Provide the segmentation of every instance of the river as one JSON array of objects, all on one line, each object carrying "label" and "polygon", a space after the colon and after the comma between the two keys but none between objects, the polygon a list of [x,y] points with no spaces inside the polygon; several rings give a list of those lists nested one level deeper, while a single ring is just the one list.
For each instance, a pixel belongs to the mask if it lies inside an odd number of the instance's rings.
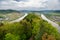
[{"label": "river", "polygon": [[11,23],[18,22],[24,19],[28,14],[29,13],[25,13],[25,15],[17,19],[10,22]]},{"label": "river", "polygon": [[60,28],[58,24],[50,20],[43,14],[41,14],[42,19],[46,20],[47,21],[53,26],[58,29],[58,32],[60,32]]}]

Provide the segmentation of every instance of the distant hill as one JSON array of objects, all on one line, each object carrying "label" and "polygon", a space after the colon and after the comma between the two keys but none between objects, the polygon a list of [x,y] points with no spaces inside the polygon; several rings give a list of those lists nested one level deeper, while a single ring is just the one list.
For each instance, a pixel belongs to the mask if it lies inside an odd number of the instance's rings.
[{"label": "distant hill", "polygon": [[38,10],[40,11],[36,10],[0,10],[0,13],[6,13],[17,12],[37,12],[41,13],[39,12],[43,13],[54,12],[60,13],[60,10]]},{"label": "distant hill", "polygon": [[60,10],[38,10],[40,11],[36,10],[20,10],[20,12],[60,12]]},{"label": "distant hill", "polygon": [[20,11],[12,10],[0,10],[0,13],[9,13],[14,12],[18,12]]}]

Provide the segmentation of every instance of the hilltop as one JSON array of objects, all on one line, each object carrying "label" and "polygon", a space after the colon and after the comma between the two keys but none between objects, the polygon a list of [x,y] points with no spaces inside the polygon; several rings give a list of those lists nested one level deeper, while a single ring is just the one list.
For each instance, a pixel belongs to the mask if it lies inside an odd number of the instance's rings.
[{"label": "hilltop", "polygon": [[[46,21],[41,18],[42,17],[35,14],[28,14],[22,21],[13,23],[12,24],[8,23],[4,23],[6,24],[2,23],[4,24],[0,23],[0,40],[51,40],[49,39],[54,40],[60,40],[60,35],[57,29],[50,24]],[[47,37],[47,38],[46,39],[46,37]]]}]

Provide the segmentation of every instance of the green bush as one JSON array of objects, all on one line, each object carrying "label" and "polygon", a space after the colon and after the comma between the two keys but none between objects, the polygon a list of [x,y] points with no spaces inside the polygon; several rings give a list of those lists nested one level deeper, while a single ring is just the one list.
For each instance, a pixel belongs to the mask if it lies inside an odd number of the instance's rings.
[{"label": "green bush", "polygon": [[9,33],[8,32],[5,36],[5,40],[20,40],[20,37],[16,35]]},{"label": "green bush", "polygon": [[60,40],[59,36],[60,38],[60,34],[59,34],[57,29],[55,28],[50,24],[46,21],[44,20],[39,16],[35,14],[30,14],[21,21],[17,23],[7,23],[1,26],[0,29],[0,40],[29,40],[30,38],[36,40],[42,40],[42,37],[44,33],[48,33],[46,34],[50,35],[54,36],[56,40]]}]

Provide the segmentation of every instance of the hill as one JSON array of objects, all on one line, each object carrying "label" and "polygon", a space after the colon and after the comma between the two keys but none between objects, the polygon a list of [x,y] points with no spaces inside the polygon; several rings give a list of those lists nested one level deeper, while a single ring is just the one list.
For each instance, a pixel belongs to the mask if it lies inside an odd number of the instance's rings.
[{"label": "hill", "polygon": [[14,10],[0,10],[0,14],[3,13],[3,14],[7,13],[18,12],[20,11]]},{"label": "hill", "polygon": [[11,23],[7,23],[3,24],[5,23],[0,23],[0,40],[60,40],[60,35],[57,30],[56,28],[55,28],[50,24],[46,21],[44,20],[39,16],[35,14],[29,14],[29,15],[25,17],[22,21],[14,23],[9,24]]}]

